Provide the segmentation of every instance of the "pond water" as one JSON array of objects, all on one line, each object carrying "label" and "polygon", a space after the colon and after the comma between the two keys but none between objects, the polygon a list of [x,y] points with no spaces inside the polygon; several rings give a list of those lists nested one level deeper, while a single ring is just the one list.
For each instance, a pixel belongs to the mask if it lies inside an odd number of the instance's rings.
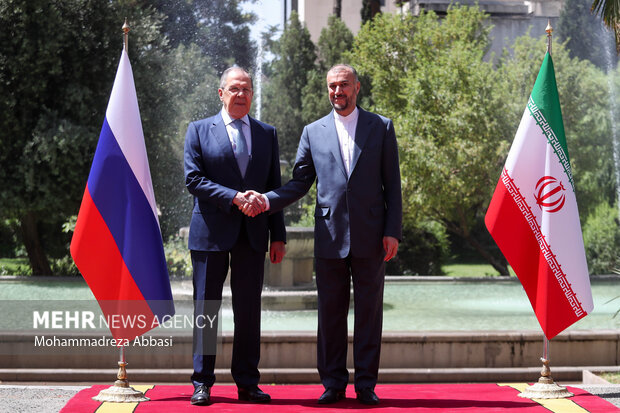
[{"label": "pond water", "polygon": [[[384,295],[384,331],[469,330],[541,330],[522,285],[517,280],[509,282],[402,282],[386,283]],[[574,324],[568,329],[620,329],[620,315],[614,319],[614,315],[620,307],[620,298],[612,300],[620,295],[620,280],[618,281],[593,281],[592,286],[594,305],[594,311],[583,319]],[[263,314],[263,330],[316,330],[316,311],[277,312],[269,311]],[[350,310],[348,327],[352,330],[353,316]]]},{"label": "pond water", "polygon": [[[541,330],[523,289],[517,280],[507,281],[449,281],[410,281],[386,282],[384,298],[384,331],[513,330]],[[39,280],[0,280],[0,300],[95,300],[84,280]],[[593,280],[592,287],[594,302],[594,312],[571,326],[569,330],[606,329],[620,329],[620,315],[614,318],[614,314],[620,309],[620,296],[620,279]],[[295,330],[316,331],[316,310],[263,311],[262,330]],[[232,311],[225,307],[222,311],[222,329],[229,332],[233,328]],[[353,317],[351,310],[349,317],[349,326],[352,330]],[[182,311],[183,305],[177,305],[177,311]]]}]

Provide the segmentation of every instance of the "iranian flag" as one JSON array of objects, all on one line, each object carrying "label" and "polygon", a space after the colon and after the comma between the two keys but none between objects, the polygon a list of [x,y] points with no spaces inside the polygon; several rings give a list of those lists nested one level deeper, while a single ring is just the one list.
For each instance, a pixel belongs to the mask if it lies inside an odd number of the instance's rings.
[{"label": "iranian flag", "polygon": [[547,53],[543,62],[485,218],[487,228],[523,285],[538,320],[546,337],[550,339],[592,311],[593,304],[572,174],[551,55]]}]

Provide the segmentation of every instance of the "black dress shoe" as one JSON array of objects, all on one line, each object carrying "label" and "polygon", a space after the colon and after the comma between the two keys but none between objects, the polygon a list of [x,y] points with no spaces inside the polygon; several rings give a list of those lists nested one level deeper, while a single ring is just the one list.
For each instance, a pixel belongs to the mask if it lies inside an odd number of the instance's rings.
[{"label": "black dress shoe", "polygon": [[194,387],[194,392],[191,398],[191,405],[206,405],[210,404],[210,387],[203,385],[199,385]]},{"label": "black dress shoe", "polygon": [[357,400],[361,403],[367,405],[375,405],[379,404],[379,399],[372,388],[366,388],[358,391],[356,391],[357,395]]},{"label": "black dress shoe", "polygon": [[266,393],[261,390],[256,386],[247,388],[245,387],[238,387],[238,399],[244,401],[248,401],[254,403],[270,403],[271,399],[270,395]]},{"label": "black dress shoe", "polygon": [[323,394],[322,394],[318,400],[318,404],[328,404],[335,403],[345,398],[345,390],[339,390],[332,388],[327,388]]}]

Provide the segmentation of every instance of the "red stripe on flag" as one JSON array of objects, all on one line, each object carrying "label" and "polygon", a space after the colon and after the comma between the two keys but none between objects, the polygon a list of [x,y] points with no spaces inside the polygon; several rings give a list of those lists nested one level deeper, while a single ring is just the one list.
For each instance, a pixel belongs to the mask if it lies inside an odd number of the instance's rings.
[{"label": "red stripe on flag", "polygon": [[123,259],[107,226],[92,199],[87,185],[79,212],[73,240],[71,247],[71,254],[76,264],[97,300],[116,300],[120,299],[137,300],[145,300],[135,283]]},{"label": "red stripe on flag", "polygon": [[485,217],[486,226],[507,260],[521,281],[539,322],[547,338],[551,339],[586,314],[578,317],[566,297],[552,270],[541,251],[539,244],[529,224],[513,198],[500,179]]},{"label": "red stripe on flag", "polygon": [[105,222],[99,212],[90,195],[88,183],[81,204],[70,250],[75,263],[92,291],[108,321],[110,329],[114,337],[118,339],[132,339],[144,333],[152,328],[153,314],[128,269]]}]

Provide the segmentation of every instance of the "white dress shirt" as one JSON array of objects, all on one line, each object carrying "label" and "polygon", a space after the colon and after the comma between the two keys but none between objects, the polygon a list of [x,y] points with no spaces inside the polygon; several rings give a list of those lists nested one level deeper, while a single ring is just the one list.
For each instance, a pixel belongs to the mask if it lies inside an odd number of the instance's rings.
[{"label": "white dress shirt", "polygon": [[359,114],[359,111],[357,107],[347,116],[341,116],[334,110],[334,119],[339,142],[341,155],[346,169],[347,175],[350,175],[350,171],[352,160],[355,143],[355,136],[357,123]]},{"label": "white dress shirt", "polygon": [[[234,152],[235,148],[234,138],[236,134],[236,129],[232,122],[236,119],[232,119],[226,110],[223,107],[221,113],[223,119],[226,126],[228,137]],[[252,150],[251,129],[249,125],[249,119],[247,113],[244,117],[240,118],[243,123],[242,127],[242,131],[245,138],[249,154],[251,159]]]}]

